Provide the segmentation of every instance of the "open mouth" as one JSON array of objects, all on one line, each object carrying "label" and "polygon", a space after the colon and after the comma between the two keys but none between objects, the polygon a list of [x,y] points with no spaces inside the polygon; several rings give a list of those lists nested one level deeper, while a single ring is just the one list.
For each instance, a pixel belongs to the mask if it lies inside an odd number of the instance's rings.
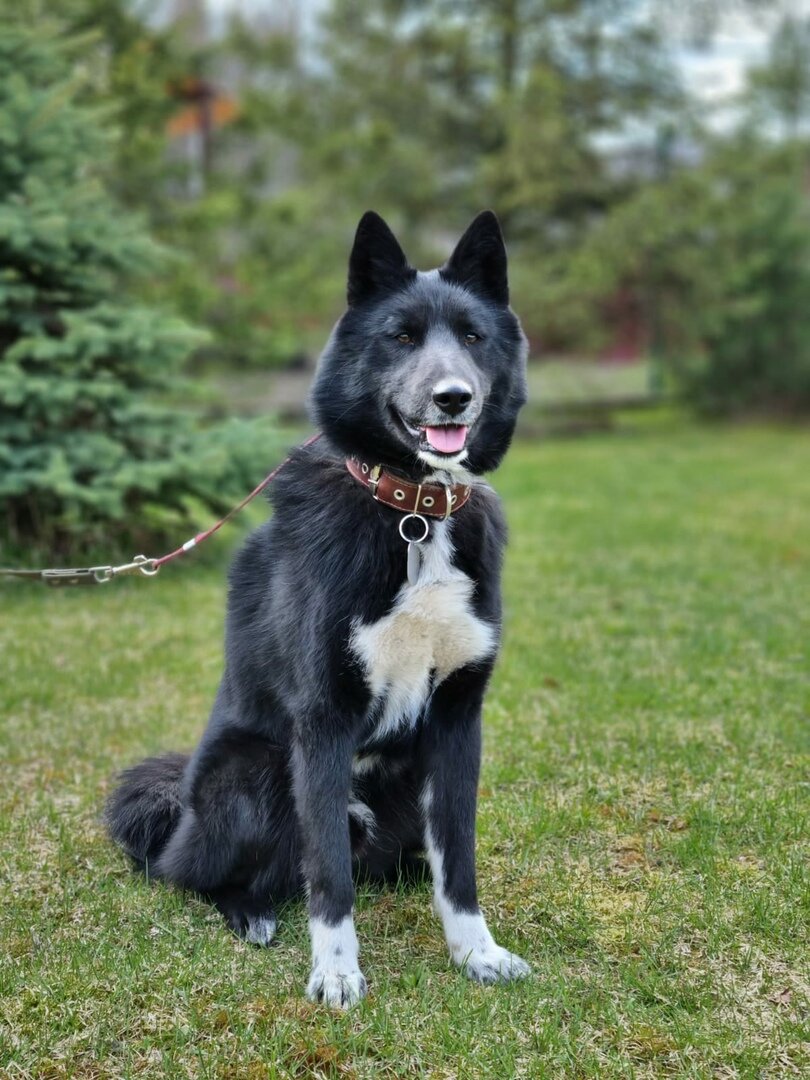
[{"label": "open mouth", "polygon": [[459,424],[425,425],[415,425],[405,420],[398,412],[394,412],[395,417],[401,427],[413,438],[419,440],[419,449],[450,456],[458,454],[465,448],[467,436],[469,430],[468,426]]}]

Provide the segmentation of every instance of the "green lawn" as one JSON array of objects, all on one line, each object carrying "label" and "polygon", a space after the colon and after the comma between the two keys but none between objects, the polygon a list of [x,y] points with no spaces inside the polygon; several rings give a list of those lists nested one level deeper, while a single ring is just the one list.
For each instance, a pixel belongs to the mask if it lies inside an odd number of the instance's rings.
[{"label": "green lawn", "polygon": [[801,432],[754,428],[712,430],[674,425],[576,441],[517,445],[495,483],[505,497],[513,534],[506,569],[506,646],[488,702],[480,810],[479,867],[482,902],[498,938],[533,963],[533,979],[510,987],[480,988],[451,969],[426,888],[399,894],[365,891],[358,897],[357,926],[371,996],[345,1016],[308,1004],[303,997],[308,961],[303,906],[283,910],[278,946],[262,953],[233,939],[203,903],[135,878],[98,823],[114,770],[160,748],[190,747],[203,725],[220,672],[223,573],[190,558],[153,581],[122,581],[96,590],[52,591],[31,584],[0,590],[2,754],[2,924],[0,1076],[9,1077],[552,1077],[805,1077],[810,1069],[808,1025],[808,598],[810,594],[810,439]]}]

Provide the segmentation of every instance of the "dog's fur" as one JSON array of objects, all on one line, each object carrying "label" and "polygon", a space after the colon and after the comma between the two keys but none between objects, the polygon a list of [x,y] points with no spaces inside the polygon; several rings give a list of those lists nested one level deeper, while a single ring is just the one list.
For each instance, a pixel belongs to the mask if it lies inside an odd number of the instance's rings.
[{"label": "dog's fur", "polygon": [[[477,904],[474,856],[476,792],[479,771],[482,700],[495,658],[500,630],[499,578],[505,529],[497,497],[479,475],[497,467],[511,440],[518,410],[525,400],[526,340],[508,303],[506,255],[497,219],[489,211],[477,216],[442,269],[417,274],[382,218],[369,211],[359,224],[350,260],[347,310],[336,326],[319,363],[311,399],[322,440],[295,453],[270,490],[275,515],[249,537],[231,567],[225,669],[207,730],[193,755],[152,758],[126,771],[106,810],[111,834],[148,874],[203,893],[215,903],[236,933],[257,945],[270,943],[276,924],[271,903],[307,890],[312,944],[310,998],[345,1007],[365,994],[352,918],[353,871],[380,880],[396,875],[426,851],[451,957],[470,977],[486,983],[525,975],[525,961],[495,944]],[[344,467],[349,454],[414,479],[472,483],[472,497],[449,521],[431,519],[417,584],[406,580],[406,548],[398,530],[402,514],[375,501]],[[425,430],[451,421],[470,428],[464,450],[448,454],[432,447]],[[451,415],[435,400],[447,387],[464,390],[462,411]]]}]

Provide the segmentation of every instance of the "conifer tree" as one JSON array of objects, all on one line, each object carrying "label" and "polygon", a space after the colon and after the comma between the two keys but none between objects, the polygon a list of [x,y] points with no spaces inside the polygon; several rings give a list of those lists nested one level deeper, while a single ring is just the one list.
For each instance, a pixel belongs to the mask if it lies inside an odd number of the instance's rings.
[{"label": "conifer tree", "polygon": [[221,506],[225,474],[231,466],[215,440],[201,440],[188,409],[171,409],[157,399],[186,400],[176,372],[201,336],[177,318],[138,302],[136,288],[169,256],[146,235],[139,220],[120,208],[105,189],[102,172],[112,149],[108,115],[76,100],[79,80],[73,59],[82,44],[8,25],[0,38],[0,507],[0,528],[12,542],[69,551],[80,534],[84,543],[156,531],[186,515],[190,495],[210,506]]}]

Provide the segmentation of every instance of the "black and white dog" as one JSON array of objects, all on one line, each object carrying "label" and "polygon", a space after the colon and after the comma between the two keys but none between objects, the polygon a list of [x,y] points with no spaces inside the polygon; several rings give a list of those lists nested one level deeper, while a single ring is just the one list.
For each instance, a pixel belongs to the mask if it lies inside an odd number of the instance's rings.
[{"label": "black and white dog", "polygon": [[235,933],[256,944],[269,944],[277,925],[271,903],[307,890],[313,958],[308,997],[345,1008],[366,992],[353,922],[353,873],[386,880],[427,852],[435,899],[453,961],[481,983],[513,979],[530,971],[525,961],[495,943],[477,903],[474,849],[482,701],[498,648],[500,625],[499,581],[505,529],[497,497],[480,476],[500,464],[526,396],[526,340],[508,301],[506,253],[497,219],[490,211],[477,216],[441,270],[415,272],[384,220],[370,211],[360,220],[349,265],[348,309],[336,325],[319,363],[311,400],[322,439],[294,453],[272,488],[273,518],[249,537],[231,570],[225,669],[208,726],[194,755],[152,758],[126,771],[106,810],[111,834],[148,873],[204,894],[216,904]]}]

